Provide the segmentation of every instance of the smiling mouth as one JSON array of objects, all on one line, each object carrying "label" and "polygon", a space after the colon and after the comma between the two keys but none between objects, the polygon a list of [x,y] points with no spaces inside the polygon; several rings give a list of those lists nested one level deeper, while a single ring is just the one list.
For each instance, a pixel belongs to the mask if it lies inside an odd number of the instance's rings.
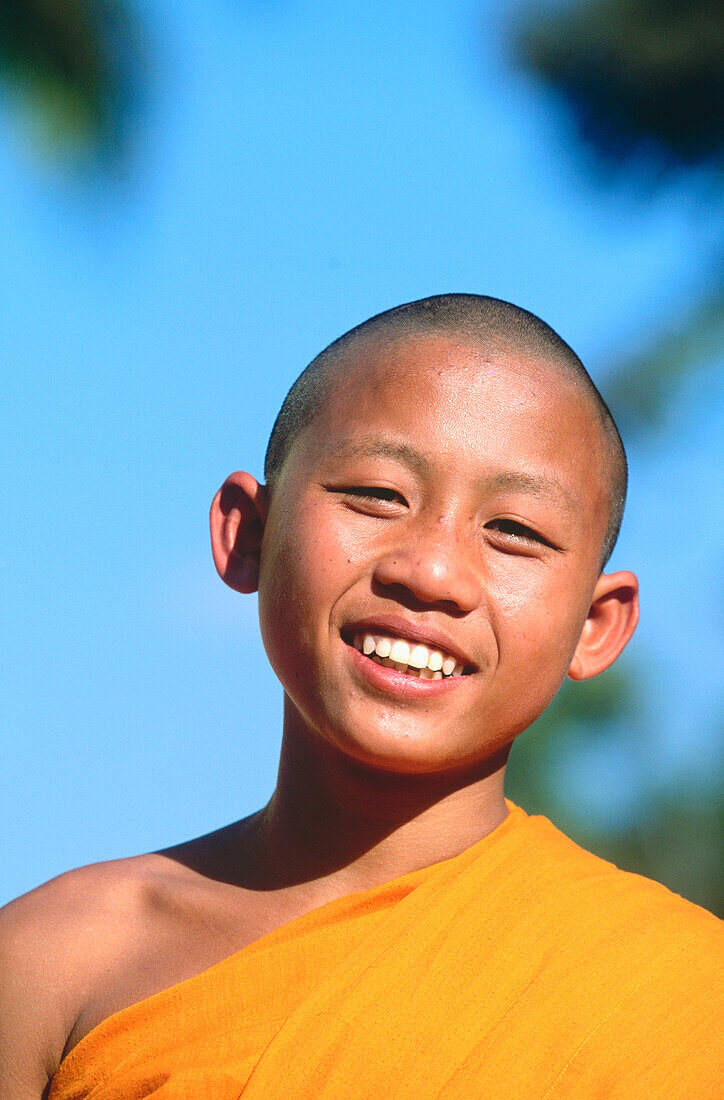
[{"label": "smiling mouth", "polygon": [[430,680],[441,680],[465,675],[465,668],[455,657],[439,649],[391,635],[366,632],[354,635],[351,643],[353,647],[376,664],[393,669],[408,676]]}]

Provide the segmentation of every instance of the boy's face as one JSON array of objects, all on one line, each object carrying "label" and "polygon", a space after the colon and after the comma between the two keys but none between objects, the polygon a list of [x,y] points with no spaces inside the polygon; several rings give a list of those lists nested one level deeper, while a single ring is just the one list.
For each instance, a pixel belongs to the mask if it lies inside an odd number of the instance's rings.
[{"label": "boy's face", "polygon": [[[508,353],[486,357],[477,349],[443,337],[423,337],[384,344],[367,340],[356,344],[325,408],[296,440],[272,494],[262,545],[259,605],[264,646],[289,699],[287,718],[355,759],[385,770],[422,773],[473,766],[507,744],[548,706],[566,674],[592,602],[608,514],[606,454],[603,435],[589,399],[555,367]],[[405,641],[453,659],[464,674],[429,678],[386,665],[356,648],[364,637]]]}]

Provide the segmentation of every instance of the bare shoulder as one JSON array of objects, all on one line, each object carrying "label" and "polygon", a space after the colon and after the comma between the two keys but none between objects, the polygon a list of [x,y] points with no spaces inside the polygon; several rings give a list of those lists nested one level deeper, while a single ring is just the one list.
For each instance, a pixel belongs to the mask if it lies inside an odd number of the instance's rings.
[{"label": "bare shoulder", "polygon": [[61,875],[0,909],[0,1096],[40,1097],[62,1058],[69,1037],[96,984],[119,957],[133,951],[133,943],[144,937],[147,922],[148,898],[157,878],[174,872],[159,856],[142,856],[83,867]]},{"label": "bare shoulder", "polygon": [[63,874],[0,909],[0,1097],[11,1096],[16,1100],[40,1100],[63,1058],[94,1028],[121,1010],[206,969],[282,922],[266,894],[238,885],[232,857],[239,831],[235,825],[162,852],[86,866]]}]

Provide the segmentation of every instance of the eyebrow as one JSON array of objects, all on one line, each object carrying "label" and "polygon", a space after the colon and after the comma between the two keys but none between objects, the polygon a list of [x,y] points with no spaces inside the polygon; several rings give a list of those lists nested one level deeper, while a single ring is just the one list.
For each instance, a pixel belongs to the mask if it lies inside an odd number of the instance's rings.
[{"label": "eyebrow", "polygon": [[398,461],[419,473],[425,473],[429,468],[429,462],[422,454],[407,444],[382,437],[371,436],[355,440],[345,440],[332,451],[332,457],[336,459],[355,457],[388,457]]},{"label": "eyebrow", "polygon": [[[580,503],[554,476],[510,470],[503,470],[481,479],[481,486],[488,492],[517,492],[539,497],[554,498],[570,513],[580,512]],[[430,464],[426,457],[406,443],[389,439],[383,436],[370,436],[355,440],[344,440],[330,452],[334,460],[353,457],[387,457],[398,461],[422,475],[429,470]]]},{"label": "eyebrow", "polygon": [[569,512],[576,512],[580,510],[580,503],[561,483],[558,479],[549,475],[527,473],[516,471],[501,471],[484,480],[485,485],[493,491],[502,492],[509,491],[525,493],[531,495],[556,498]]}]

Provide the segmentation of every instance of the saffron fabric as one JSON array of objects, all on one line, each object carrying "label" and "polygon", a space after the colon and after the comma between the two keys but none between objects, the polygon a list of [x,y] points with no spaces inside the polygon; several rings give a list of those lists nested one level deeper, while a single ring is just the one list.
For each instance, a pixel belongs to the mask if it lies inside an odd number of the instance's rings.
[{"label": "saffron fabric", "polygon": [[204,1097],[220,1100],[344,1100],[358,1098],[470,1100],[477,1097],[546,1098],[625,1098],[713,1100],[724,1095],[722,1044],[724,938],[720,921],[657,884],[622,871],[579,848],[546,820],[509,805],[510,815],[491,834],[456,857],[366,891],[338,899],[295,920],[199,974],[118,1013],[101,1023],[70,1052],[53,1079],[48,1100],[175,1100]]}]

